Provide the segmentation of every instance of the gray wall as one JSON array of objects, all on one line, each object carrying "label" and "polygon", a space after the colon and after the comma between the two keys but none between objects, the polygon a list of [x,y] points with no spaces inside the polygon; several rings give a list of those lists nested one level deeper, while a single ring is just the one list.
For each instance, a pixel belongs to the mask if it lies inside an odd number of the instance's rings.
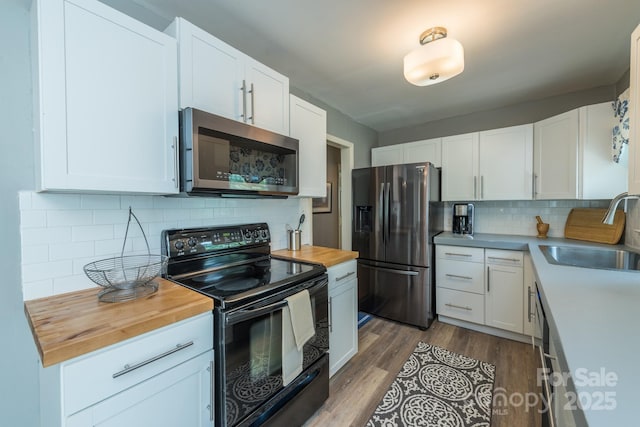
[{"label": "gray wall", "polygon": [[340,249],[339,216],[340,215],[338,201],[339,197],[339,172],[341,156],[340,149],[334,147],[328,146],[327,151],[326,170],[327,168],[327,181],[332,183],[331,205],[332,209],[330,213],[313,213],[313,245]]},{"label": "gray wall", "polygon": [[290,92],[295,95],[327,111],[327,132],[332,135],[340,138],[354,144],[354,167],[358,168],[371,166],[371,149],[377,146],[378,135],[376,131],[357,122],[338,110],[295,87],[290,87]]},{"label": "gray wall", "polygon": [[616,84],[598,87],[591,89],[514,105],[426,123],[411,127],[382,132],[379,135],[378,145],[383,146],[419,140],[446,136],[523,124],[535,122],[581,106],[614,100],[616,95]]},{"label": "gray wall", "polygon": [[3,0],[0,4],[0,67],[2,78],[0,85],[0,127],[2,131],[0,142],[0,169],[2,173],[0,192],[2,203],[0,219],[0,254],[2,276],[0,302],[0,337],[2,344],[0,355],[0,425],[28,427],[39,425],[39,404],[38,357],[24,313],[21,285],[21,255],[20,250],[18,190],[34,188],[33,166],[31,78],[29,48],[29,0]]}]

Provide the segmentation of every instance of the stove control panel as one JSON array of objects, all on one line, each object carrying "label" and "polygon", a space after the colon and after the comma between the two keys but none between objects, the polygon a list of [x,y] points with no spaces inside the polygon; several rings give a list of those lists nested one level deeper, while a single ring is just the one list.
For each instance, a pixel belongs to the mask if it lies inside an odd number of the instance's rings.
[{"label": "stove control panel", "polygon": [[258,223],[235,226],[227,226],[204,228],[171,229],[162,231],[162,253],[172,258],[177,257],[215,253],[221,251],[255,245],[269,245],[270,241],[269,229],[267,223]]}]

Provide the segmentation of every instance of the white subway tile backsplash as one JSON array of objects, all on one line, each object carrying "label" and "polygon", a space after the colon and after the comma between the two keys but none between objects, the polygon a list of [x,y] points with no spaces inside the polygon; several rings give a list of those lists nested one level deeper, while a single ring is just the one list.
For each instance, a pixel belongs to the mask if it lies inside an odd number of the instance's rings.
[{"label": "white subway tile backsplash", "polygon": [[[297,198],[274,200],[261,199],[257,200],[210,198],[190,198],[126,195],[83,195],[25,192],[20,193],[23,282],[23,295],[26,300],[96,286],[84,275],[83,268],[86,263],[102,259],[120,256],[128,217],[129,205],[141,222],[148,239],[151,253],[160,253],[160,236],[163,229],[202,226],[224,225],[255,222],[267,222],[272,230],[272,248],[279,249],[286,247],[285,223],[296,226],[300,213],[305,212],[311,216],[311,199]],[[123,255],[148,252],[142,234],[136,222],[132,219]],[[311,230],[308,221],[303,227],[303,243],[309,243]]]},{"label": "white subway tile backsplash", "polygon": [[80,225],[91,225],[93,221],[92,213],[91,211],[73,210],[54,210],[46,212],[47,224],[48,227]]},{"label": "white subway tile backsplash", "polygon": [[49,245],[49,260],[53,261],[64,260],[73,260],[79,257],[94,256],[94,241],[85,241],[83,242],[60,243]]},{"label": "white subway tile backsplash", "polygon": [[38,227],[47,227],[47,211],[37,210],[21,210],[20,219],[20,224],[21,228]]},{"label": "white subway tile backsplash", "polygon": [[22,265],[35,264],[40,263],[44,263],[49,261],[49,245],[44,244],[42,245],[38,245],[22,246]]},{"label": "white subway tile backsplash", "polygon": [[120,196],[116,195],[86,195],[82,194],[81,197],[81,209],[121,209],[121,201]]},{"label": "white subway tile backsplash", "polygon": [[22,246],[28,246],[46,244],[69,242],[71,241],[71,227],[35,227],[33,228],[22,228],[21,230]]},{"label": "white subway tile backsplash", "polygon": [[42,281],[43,280],[66,276],[73,274],[73,266],[71,260],[64,260],[60,261],[55,261],[24,265],[22,267],[22,277],[24,282]]},{"label": "white subway tile backsplash", "polygon": [[89,226],[75,226],[71,228],[72,234],[72,242],[102,240],[114,238],[114,225],[91,225]]}]

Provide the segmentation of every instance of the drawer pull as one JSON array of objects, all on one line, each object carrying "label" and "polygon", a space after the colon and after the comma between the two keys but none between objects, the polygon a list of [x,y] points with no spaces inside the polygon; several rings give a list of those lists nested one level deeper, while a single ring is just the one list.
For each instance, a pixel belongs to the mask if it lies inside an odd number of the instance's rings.
[{"label": "drawer pull", "polygon": [[336,282],[343,280],[350,276],[355,274],[354,270],[344,275],[336,278]]},{"label": "drawer pull", "polygon": [[488,256],[487,258],[489,259],[507,261],[516,262],[520,262],[520,259],[511,258],[507,258],[499,257]]},{"label": "drawer pull", "polygon": [[457,256],[470,257],[474,256],[471,254],[467,254],[455,253],[445,252],[445,255],[450,256]]},{"label": "drawer pull", "polygon": [[462,279],[469,280],[473,280],[473,278],[468,276],[464,276],[451,274],[445,274],[446,277],[448,277]]},{"label": "drawer pull", "polygon": [[187,342],[189,343],[175,345],[176,347],[165,352],[157,355],[146,360],[133,365],[126,364],[122,370],[113,374],[112,377],[116,378],[146,365],[154,362],[160,359],[170,355],[193,345],[195,343],[192,341]]},{"label": "drawer pull", "polygon": [[462,309],[470,311],[472,310],[472,308],[467,306],[461,306],[453,304],[447,303],[445,303],[445,306]]}]

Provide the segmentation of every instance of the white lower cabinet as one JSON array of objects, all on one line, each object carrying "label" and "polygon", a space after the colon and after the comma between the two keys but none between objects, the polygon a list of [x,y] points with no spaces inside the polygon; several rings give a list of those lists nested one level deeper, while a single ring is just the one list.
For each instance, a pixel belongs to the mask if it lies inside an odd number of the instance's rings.
[{"label": "white lower cabinet", "polygon": [[213,329],[212,314],[208,312],[142,335],[47,368],[42,368],[40,373],[41,395],[41,424],[48,427],[105,426],[132,427],[147,426],[151,427],[184,425],[195,426],[211,426],[213,422]]},{"label": "white lower cabinet", "polygon": [[355,259],[331,267],[327,270],[329,281],[329,344],[330,352],[329,356],[330,376],[332,376],[358,352],[357,301],[357,264]]},{"label": "white lower cabinet", "polygon": [[436,311],[438,315],[516,333],[523,334],[524,317],[523,310],[523,302],[524,274],[523,270],[524,256],[523,252],[457,246],[437,245],[436,250]]},{"label": "white lower cabinet", "polygon": [[486,275],[487,273],[485,300],[485,325],[523,334],[523,252],[486,249],[485,254]]}]

